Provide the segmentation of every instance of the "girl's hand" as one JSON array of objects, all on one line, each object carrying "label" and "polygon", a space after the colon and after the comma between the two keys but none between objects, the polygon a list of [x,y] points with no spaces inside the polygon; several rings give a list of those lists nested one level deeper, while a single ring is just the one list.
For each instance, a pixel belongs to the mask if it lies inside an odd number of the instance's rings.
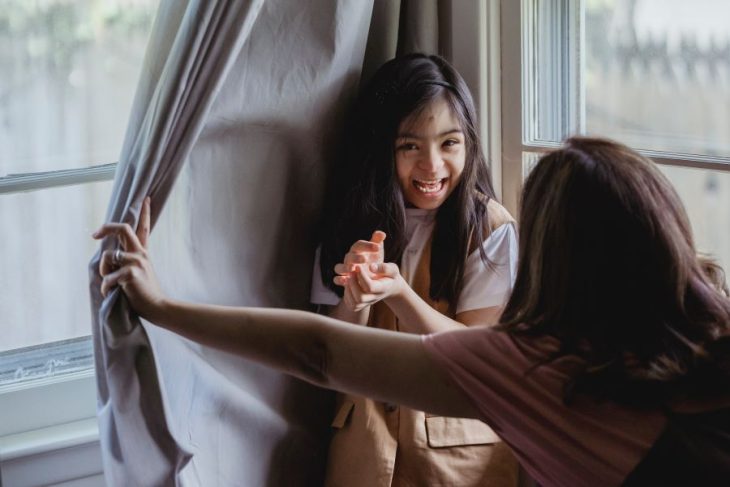
[{"label": "girl's hand", "polygon": [[384,232],[377,230],[372,234],[370,241],[363,240],[359,240],[352,245],[349,251],[344,257],[342,263],[336,265],[334,269],[336,274],[334,278],[334,283],[345,288],[345,293],[343,299],[348,308],[354,311],[360,311],[368,306],[368,301],[361,298],[365,293],[356,285],[352,286],[348,283],[356,279],[356,270],[360,267],[367,266],[372,263],[378,264],[383,262],[384,258],[384,248],[383,243],[386,237]]},{"label": "girl's hand", "polygon": [[[363,240],[359,240],[352,245],[349,251],[344,257],[343,262],[335,266],[335,273],[339,276],[348,277],[352,277],[356,267],[373,263],[379,264],[384,261],[384,242],[386,235],[384,232],[377,230],[372,234],[370,241]],[[341,283],[335,281],[338,285]]]},{"label": "girl's hand", "polygon": [[150,231],[150,197],[144,199],[136,234],[129,224],[115,223],[109,223],[104,225],[91,236],[96,239],[100,239],[110,235],[116,235],[121,244],[121,249],[110,251],[104,251],[100,263],[100,273],[103,278],[101,286],[101,292],[104,297],[116,286],[120,286],[125,294],[132,308],[142,316],[154,322],[155,315],[161,310],[165,300],[148,257],[147,250],[147,244]]},{"label": "girl's hand", "polygon": [[353,272],[354,276],[349,280],[345,289],[345,302],[355,311],[359,311],[378,302],[400,294],[407,284],[401,275],[398,266],[393,263],[374,263],[367,266],[360,266]]}]

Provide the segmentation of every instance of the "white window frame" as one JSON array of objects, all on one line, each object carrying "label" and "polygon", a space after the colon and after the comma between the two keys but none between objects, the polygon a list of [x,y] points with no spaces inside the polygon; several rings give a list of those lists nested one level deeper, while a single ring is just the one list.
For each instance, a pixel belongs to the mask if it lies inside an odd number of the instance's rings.
[{"label": "white window frame", "polygon": [[[503,196],[502,200],[509,211],[518,216],[518,201],[524,177],[529,169],[523,162],[523,154],[537,155],[553,148],[558,144],[538,141],[533,135],[527,120],[523,120],[524,103],[532,103],[534,95],[530,90],[527,76],[523,75],[523,63],[530,63],[532,54],[528,46],[523,44],[522,27],[530,14],[528,5],[532,2],[545,0],[488,0],[491,9],[499,8],[501,71],[501,101],[503,109],[490,106],[490,110],[499,110],[501,119],[502,145],[501,163]],[[637,149],[639,153],[662,165],[730,172],[730,158],[645,150]],[[571,117],[570,123],[574,131],[579,132],[584,128],[584,115],[581,111],[583,104],[580,79],[576,78],[568,80],[575,95],[567,101]],[[584,25],[581,0],[551,0],[570,6],[567,22],[570,29],[575,29],[575,34],[582,37]],[[573,68],[578,68],[579,56],[575,53],[561,61],[571,63]],[[544,87],[542,89],[559,89],[559,87]],[[576,73],[580,73],[580,69],[572,69]],[[491,16],[489,22],[496,22]],[[495,69],[492,64],[489,69]]]},{"label": "white window frame", "polygon": [[[0,409],[2,416],[0,423],[0,485],[24,485],[30,482],[35,485],[75,481],[99,485],[103,483],[96,413],[96,389],[93,365],[89,369],[28,380],[0,386]],[[0,197],[11,193],[37,191],[65,186],[85,184],[113,180],[117,163],[113,163],[85,168],[10,175],[0,178]]]},{"label": "white window frame", "polygon": [[[89,367],[70,366],[45,375],[32,373],[28,379],[0,384],[0,485],[54,485],[58,484],[79,486],[104,485],[96,412],[97,406],[95,373],[93,358]],[[13,193],[39,191],[66,186],[90,184],[114,180],[117,163],[109,163],[85,168],[3,175],[0,179],[0,199],[5,195]],[[40,369],[41,362],[33,357],[28,361],[23,355],[31,356],[27,348],[9,351],[12,360],[17,359],[19,365],[31,369]],[[65,345],[50,341],[47,346],[61,349]],[[92,336],[84,337],[92,348]]]},{"label": "white window frame", "polygon": [[499,2],[494,0],[476,1],[455,0],[451,2],[450,21],[451,38],[445,55],[465,80],[472,94],[480,123],[480,134],[484,151],[490,165],[495,191],[500,200],[503,192],[500,106],[501,106],[500,80],[500,71]]}]

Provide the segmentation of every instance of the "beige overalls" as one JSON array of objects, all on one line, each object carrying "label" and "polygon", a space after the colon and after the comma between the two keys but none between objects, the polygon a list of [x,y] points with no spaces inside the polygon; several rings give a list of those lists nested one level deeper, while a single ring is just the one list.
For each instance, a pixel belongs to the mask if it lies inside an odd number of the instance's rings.
[{"label": "beige overalls", "polygon": [[[518,463],[511,451],[486,424],[478,420],[437,416],[369,399],[347,395],[339,395],[337,403],[337,411],[332,425],[335,430],[330,446],[325,486],[334,487],[441,486],[516,486],[518,481]],[[453,318],[446,301],[433,302],[429,296],[431,245],[430,239],[424,249],[413,278],[413,289],[425,301],[440,312]],[[380,301],[371,310],[368,326],[399,331],[398,320],[386,305]],[[491,199],[488,204],[489,224],[490,232],[513,220],[507,211]]]}]

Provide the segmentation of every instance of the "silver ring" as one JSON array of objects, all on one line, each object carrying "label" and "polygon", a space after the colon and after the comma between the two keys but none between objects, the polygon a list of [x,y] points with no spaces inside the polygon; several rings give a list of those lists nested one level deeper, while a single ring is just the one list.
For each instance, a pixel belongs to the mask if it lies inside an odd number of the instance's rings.
[{"label": "silver ring", "polygon": [[116,249],[113,253],[112,256],[112,260],[111,258],[112,264],[116,267],[121,267],[122,263],[122,252],[120,249]]}]

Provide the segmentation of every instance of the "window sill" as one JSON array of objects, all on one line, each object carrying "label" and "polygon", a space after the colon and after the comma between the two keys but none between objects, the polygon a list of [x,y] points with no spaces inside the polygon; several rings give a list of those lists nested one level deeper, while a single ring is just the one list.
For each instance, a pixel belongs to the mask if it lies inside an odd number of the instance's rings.
[{"label": "window sill", "polygon": [[96,417],[96,394],[93,370],[62,377],[26,383],[0,390],[0,438],[67,424]]},{"label": "window sill", "polygon": [[67,487],[80,487],[103,486],[101,451],[99,445],[96,415],[96,397],[93,370],[62,377],[25,383],[0,389],[0,482],[2,486],[25,487],[51,485]]},{"label": "window sill", "polygon": [[99,444],[97,419],[93,417],[65,424],[0,437],[0,452],[1,478],[0,485],[30,486],[56,484],[64,482],[68,485],[104,485],[101,475],[103,471]]},{"label": "window sill", "polygon": [[70,448],[91,443],[98,443],[98,427],[96,418],[90,418],[61,425],[53,426],[37,430],[0,437],[0,462],[4,462],[18,458],[39,455],[66,448]]}]

